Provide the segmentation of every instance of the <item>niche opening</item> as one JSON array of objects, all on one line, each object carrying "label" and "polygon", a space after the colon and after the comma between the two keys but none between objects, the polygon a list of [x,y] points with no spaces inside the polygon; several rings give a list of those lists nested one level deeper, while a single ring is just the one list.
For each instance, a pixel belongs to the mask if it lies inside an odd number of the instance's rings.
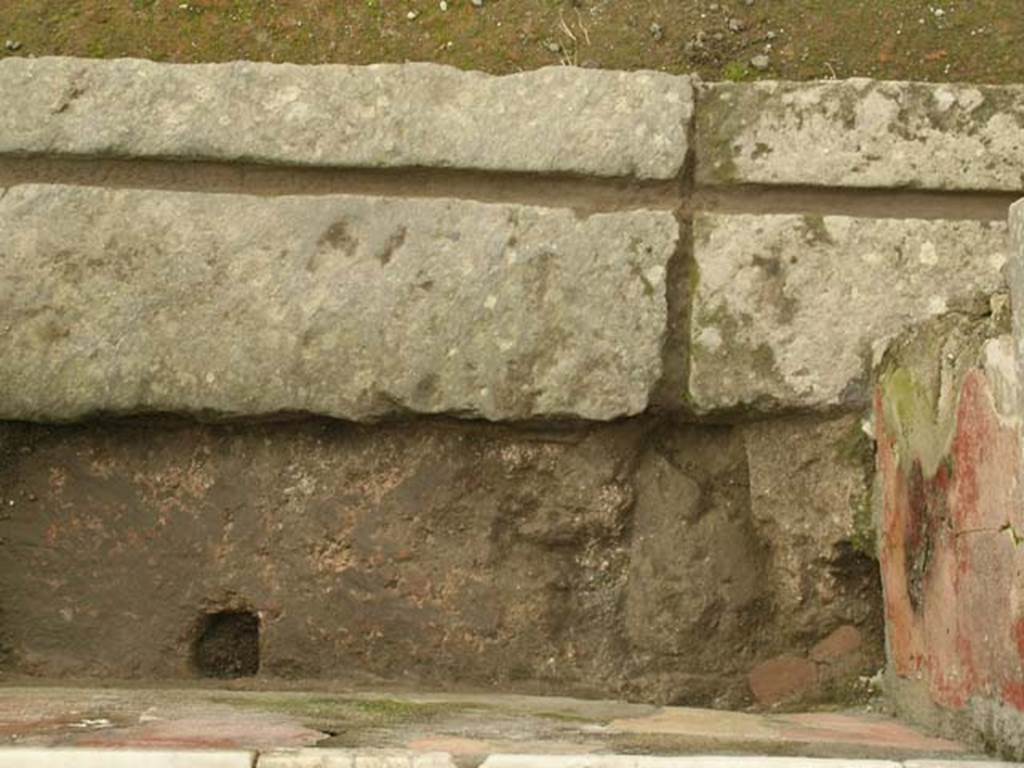
[{"label": "niche opening", "polygon": [[255,613],[242,611],[224,611],[206,614],[201,618],[193,652],[193,661],[195,670],[199,676],[211,678],[238,678],[256,675],[259,669],[259,619]]}]

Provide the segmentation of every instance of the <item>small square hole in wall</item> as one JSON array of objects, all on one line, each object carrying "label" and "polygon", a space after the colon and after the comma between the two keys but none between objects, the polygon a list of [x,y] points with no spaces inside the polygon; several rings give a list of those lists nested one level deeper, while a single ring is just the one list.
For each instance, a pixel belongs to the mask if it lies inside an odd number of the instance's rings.
[{"label": "small square hole in wall", "polygon": [[259,669],[259,619],[254,612],[226,611],[207,614],[201,618],[199,630],[193,651],[193,661],[195,670],[199,676],[213,678],[236,678],[256,675]]}]

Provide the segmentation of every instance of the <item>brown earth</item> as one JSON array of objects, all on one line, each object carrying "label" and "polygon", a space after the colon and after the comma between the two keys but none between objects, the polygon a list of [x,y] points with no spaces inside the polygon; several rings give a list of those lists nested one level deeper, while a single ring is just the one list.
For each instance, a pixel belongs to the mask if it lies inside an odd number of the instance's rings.
[{"label": "brown earth", "polygon": [[[438,0],[172,0],[15,0],[0,4],[0,39],[12,43],[1,55],[71,55],[97,57],[131,56],[182,62],[244,59],[302,63],[342,62],[360,64],[384,61],[432,61],[498,73],[562,64],[622,69],[646,68],[679,73],[697,72],[707,80],[765,77],[799,80],[859,76],[889,79],[1007,83],[1024,81],[1024,15],[1013,0],[729,0],[721,3],[708,0],[486,0],[477,8],[468,0],[448,0],[445,11]],[[756,71],[750,60],[767,53],[768,68]]]}]

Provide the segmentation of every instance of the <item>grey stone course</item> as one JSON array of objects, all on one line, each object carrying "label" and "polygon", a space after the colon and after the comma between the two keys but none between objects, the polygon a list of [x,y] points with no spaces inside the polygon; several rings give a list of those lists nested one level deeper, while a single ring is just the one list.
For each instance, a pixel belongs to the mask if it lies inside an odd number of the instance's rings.
[{"label": "grey stone course", "polygon": [[165,65],[141,60],[30,59],[11,57],[0,62],[0,153],[228,161],[335,167],[385,168],[414,167],[668,179],[680,175],[687,152],[687,134],[693,106],[690,78],[651,72],[630,73],[554,67],[502,77],[431,64],[351,66],[335,65],[309,66],[244,62],[224,64]]},{"label": "grey stone course", "polygon": [[0,418],[63,421],[98,413],[176,412],[216,416],[253,416],[286,412],[306,412],[360,421],[411,413],[455,415],[499,420],[560,417],[605,420],[642,412],[661,373],[661,350],[666,322],[665,278],[679,230],[672,213],[640,211],[579,216],[569,210],[458,201],[341,196],[277,197],[27,185],[11,188],[0,201],[0,231],[5,232],[0,276]]},{"label": "grey stone course", "polygon": [[834,216],[700,214],[694,222],[696,274],[693,284],[689,393],[694,408],[702,413],[740,408],[757,410],[814,409],[865,405],[871,360],[890,338],[913,325],[952,311],[984,311],[990,294],[1004,287],[1003,268],[1007,259],[1007,231],[1002,223],[906,219],[871,219]]},{"label": "grey stone course", "polygon": [[816,187],[856,187],[1007,191],[1024,191],[1024,86],[989,86],[892,82],[854,79],[814,83],[766,82],[744,84],[718,83],[704,87],[700,95],[696,134],[696,173],[699,184],[732,184],[805,185]]}]

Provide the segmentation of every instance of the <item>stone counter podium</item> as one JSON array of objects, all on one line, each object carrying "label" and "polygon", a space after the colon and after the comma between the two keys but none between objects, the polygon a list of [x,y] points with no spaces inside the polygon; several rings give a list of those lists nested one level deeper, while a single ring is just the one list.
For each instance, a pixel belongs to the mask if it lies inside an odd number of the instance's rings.
[{"label": "stone counter podium", "polygon": [[[944,729],[970,728],[1020,757],[1024,703],[1017,634],[1018,526],[1019,407],[1011,296],[1019,250],[1010,250],[1007,209],[1024,191],[1024,88],[871,82],[713,84],[661,73],[552,69],[501,77],[424,64],[357,67],[8,58],[0,61],[0,628],[0,670],[39,677],[349,679],[362,677],[728,707],[838,701],[885,663],[894,702]],[[985,652],[970,639],[989,630],[1005,634]],[[969,540],[972,574],[952,583]],[[933,628],[960,628],[954,647]]]}]

